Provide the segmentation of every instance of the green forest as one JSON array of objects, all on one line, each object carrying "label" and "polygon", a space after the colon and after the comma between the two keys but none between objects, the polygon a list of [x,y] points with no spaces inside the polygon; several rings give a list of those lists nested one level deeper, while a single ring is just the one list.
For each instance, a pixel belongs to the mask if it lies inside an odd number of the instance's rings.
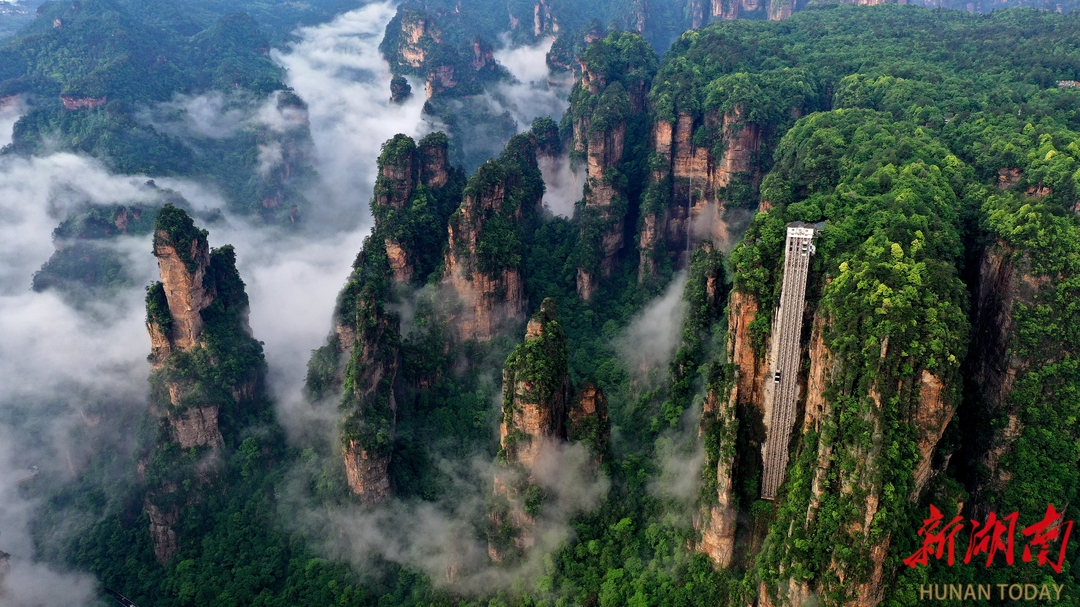
[{"label": "green forest", "polygon": [[[812,5],[788,18],[719,21],[688,31],[682,14],[645,37],[616,18],[629,8],[601,3],[566,20],[548,60],[571,56],[574,84],[565,115],[539,119],[471,173],[456,165],[455,125],[415,138],[400,134],[383,143],[369,208],[374,223],[335,302],[330,334],[306,364],[305,405],[333,414],[334,439],[316,446],[291,445],[269,395],[264,345],[248,324],[249,300],[232,245],[209,248],[213,220],[187,210],[180,196],[147,183],[150,204],[83,208],[55,228],[58,251],[32,280],[37,291],[132,287],[121,263],[90,249],[120,234],[145,235],[161,268],[161,280],[146,287],[151,397],[129,453],[98,453],[75,482],[49,490],[20,489],[43,504],[32,524],[38,557],[60,568],[90,572],[105,587],[144,607],[318,605],[519,607],[917,605],[922,584],[1062,584],[1060,603],[1080,606],[1080,552],[1069,542],[1059,571],[1020,553],[1051,503],[1070,522],[1080,515],[1080,92],[1080,14],[1017,8],[982,14],[909,6]],[[135,105],[214,90],[303,109],[265,52],[293,20],[318,19],[336,4],[287,14],[252,2],[238,15],[205,1],[184,16],[111,0],[43,4],[38,20],[0,47],[0,97],[19,93],[35,99],[4,154],[42,154],[48,144],[102,158],[117,172],[199,177],[224,188],[234,211],[289,225],[305,203],[298,189],[313,173],[261,180],[253,150],[271,134],[256,127],[194,148],[137,121]],[[794,222],[817,227],[801,319],[798,411],[777,499],[761,499],[767,417],[762,393],[783,285],[786,228]],[[502,18],[478,2],[457,13],[450,3],[404,3],[381,46],[395,75],[422,76],[438,62],[467,62],[500,32]],[[932,505],[967,526],[955,536],[958,562],[968,547],[971,524],[1017,512],[1015,559],[908,567]],[[359,563],[332,540],[353,541],[339,513],[376,517],[384,525],[424,528],[419,514],[453,522],[461,540],[437,561],[374,551]],[[587,181],[570,219],[545,211],[543,161],[561,157],[583,168]],[[404,22],[423,18],[438,14],[445,29],[424,67],[395,65]],[[429,113],[447,112],[505,76],[494,63],[453,94],[432,97]],[[632,331],[660,315],[671,338],[671,351],[637,360],[659,346]],[[593,501],[572,502],[557,481],[577,472]],[[104,99],[98,107],[66,109],[67,99]],[[291,134],[300,159],[309,135]],[[564,466],[544,469],[549,448]],[[528,29],[512,34],[518,43],[536,39]],[[533,7],[511,2],[511,16]],[[416,538],[398,527],[387,536]]]}]

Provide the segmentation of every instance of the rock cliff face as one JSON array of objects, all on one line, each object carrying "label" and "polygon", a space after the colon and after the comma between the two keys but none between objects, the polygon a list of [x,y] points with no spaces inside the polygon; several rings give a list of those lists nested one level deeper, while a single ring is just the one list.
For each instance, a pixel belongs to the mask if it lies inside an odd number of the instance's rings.
[{"label": "rock cliff face", "polygon": [[213,300],[213,293],[206,288],[204,281],[209,262],[209,249],[205,235],[185,241],[175,242],[166,230],[157,230],[155,236],[154,253],[158,260],[159,271],[167,300],[172,324],[168,334],[169,348],[181,351],[189,351],[194,348],[201,334],[203,323],[201,313]]},{"label": "rock cliff face", "polygon": [[311,400],[341,397],[340,445],[348,485],[360,503],[374,504],[391,496],[390,471],[397,420],[397,391],[404,389],[398,372],[400,367],[400,319],[393,307],[403,302],[410,285],[426,283],[442,259],[443,229],[460,200],[464,179],[460,170],[449,167],[447,137],[436,131],[417,142],[401,134],[384,143],[371,205],[375,221],[374,229],[354,263],[353,272],[340,295],[334,315],[334,328],[325,345],[315,352],[309,364],[306,391]]},{"label": "rock cliff face", "polygon": [[764,16],[771,20],[785,19],[791,16],[795,10],[800,10],[805,4],[805,0],[711,0],[710,7],[710,15],[713,19],[728,20],[743,18],[760,18]]},{"label": "rock cliff face", "polygon": [[598,463],[602,461],[604,456],[610,435],[610,426],[607,401],[602,389],[591,383],[585,383],[578,391],[568,414],[567,425],[567,436],[568,440],[586,444],[594,454]]},{"label": "rock cliff face", "polygon": [[218,407],[208,406],[210,407],[189,407],[175,414],[170,412],[168,416],[175,440],[185,449],[197,446],[208,446],[217,448],[223,446],[223,439],[218,424]]},{"label": "rock cliff face", "polygon": [[1000,468],[1001,460],[1024,429],[1018,412],[1007,407],[1007,398],[1013,390],[1018,375],[1031,363],[1016,355],[1009,343],[1016,331],[1014,312],[1018,305],[1035,305],[1042,292],[1050,287],[1051,283],[1049,276],[1036,276],[1032,273],[1029,261],[1003,242],[998,241],[987,247],[981,257],[974,301],[972,352],[978,354],[971,370],[979,385],[980,398],[988,418],[998,418],[1004,415],[1007,422],[1005,427],[992,431],[988,443],[979,455],[981,464],[988,477],[985,483],[978,487],[974,499],[978,503],[990,496],[999,495],[1011,479],[1010,473]]},{"label": "rock cliff face", "polygon": [[[445,35],[438,22],[450,16],[439,11],[433,13],[411,9],[401,9],[388,26],[386,34],[380,46],[383,56],[390,62],[393,73],[398,76],[412,75],[424,78],[426,95],[430,98],[441,95],[472,94],[478,92],[482,82],[497,80],[503,73],[494,58],[492,45],[478,37],[471,40],[461,41]],[[451,22],[446,30],[452,33],[457,29]]]},{"label": "rock cliff face", "polygon": [[734,472],[735,456],[734,447],[736,418],[735,413],[735,390],[726,400],[721,396],[717,387],[713,385],[706,395],[702,413],[702,431],[717,433],[720,443],[715,464],[716,480],[716,499],[703,505],[700,512],[695,518],[695,527],[701,535],[697,550],[709,556],[718,567],[729,568],[733,562],[738,516],[736,497],[734,489]]},{"label": "rock cliff face", "polygon": [[390,494],[390,485],[388,472],[389,460],[389,455],[370,452],[360,447],[357,441],[351,441],[342,448],[348,484],[353,493],[359,497],[361,503],[372,504],[384,501]]},{"label": "rock cliff face", "polygon": [[68,110],[81,110],[97,108],[104,105],[107,101],[107,96],[97,97],[83,97],[61,96],[61,101],[64,108]]},{"label": "rock cliff face", "polygon": [[550,439],[566,439],[566,423],[572,392],[567,374],[566,343],[558,319],[554,300],[548,299],[543,302],[540,311],[528,322],[524,344],[509,357],[503,372],[503,416],[500,426],[500,443],[508,462],[519,463],[529,470],[534,467],[544,442]]},{"label": "rock cliff face", "polygon": [[[200,344],[204,322],[202,312],[214,302],[216,296],[212,279],[207,276],[210,266],[210,254],[205,231],[198,230],[186,213],[168,205],[160,214],[154,240],[154,253],[158,260],[161,283],[151,289],[160,289],[160,293],[148,293],[148,308],[160,306],[162,293],[168,309],[148,313],[147,325],[152,344],[151,362],[155,369],[162,369],[172,353],[189,353]],[[218,405],[199,403],[190,379],[171,375],[170,379],[164,380],[170,406],[164,412],[174,438],[185,448],[200,446],[221,447],[223,441],[218,424]],[[149,301],[156,296],[157,302]]]},{"label": "rock cliff face", "polygon": [[[845,604],[869,607],[880,602],[884,594],[885,560],[893,538],[881,529],[878,514],[888,498],[879,470],[887,464],[888,437],[882,415],[888,398],[903,404],[905,423],[915,430],[912,446],[916,462],[905,490],[907,499],[917,500],[932,476],[932,455],[956,409],[958,391],[926,368],[916,369],[912,377],[892,370],[900,358],[891,351],[889,338],[880,339],[873,362],[878,379],[850,384],[850,364],[830,350],[828,342],[834,320],[820,312],[814,316],[808,347],[809,370],[806,377],[797,377],[804,404],[800,437],[794,448],[790,493],[777,500],[798,500],[797,515],[780,526],[800,530],[815,530],[827,503],[851,503],[857,511],[835,533],[839,544],[860,546],[865,568],[833,552],[827,569],[836,574],[807,582],[792,578],[784,566],[770,583],[759,586],[758,605],[797,605],[811,595],[842,592]],[[704,420],[715,411],[715,427],[709,428],[720,440],[715,500],[702,508],[698,549],[724,568],[732,565],[739,550],[732,481],[743,476],[729,423],[746,423],[739,417],[763,406],[766,361],[753,350],[749,327],[759,310],[751,297],[736,290],[729,303],[729,358],[734,370],[725,404],[721,392],[708,392]],[[779,535],[775,526],[768,542],[782,542],[767,548],[787,555],[791,533]],[[857,421],[841,420],[841,411],[834,406],[836,401],[861,403],[856,413],[848,404],[843,415],[857,415]],[[842,433],[853,425],[865,433],[862,440],[851,440]],[[848,577],[850,586],[846,592],[836,586]],[[762,543],[763,537],[748,537],[749,543]]]},{"label": "rock cliff face", "polygon": [[626,221],[632,203],[628,194],[638,186],[632,180],[641,178],[626,172],[626,150],[640,142],[629,137],[641,131],[635,125],[644,122],[646,101],[652,76],[655,72],[655,61],[639,37],[629,34],[613,34],[590,45],[580,60],[580,78],[571,94],[572,149],[585,160],[587,171],[584,208],[579,211],[580,238],[576,284],[578,294],[587,301],[592,298],[601,279],[611,276],[625,245]]},{"label": "rock cliff face", "polygon": [[346,413],[342,423],[341,444],[349,487],[362,503],[371,504],[385,500],[390,494],[388,470],[391,455],[397,408],[394,390],[399,364],[399,322],[397,316],[387,311],[383,302],[364,292],[357,304],[358,332],[345,373],[344,394],[340,409]]},{"label": "rock cliff face", "polygon": [[171,559],[179,550],[179,541],[173,528],[179,520],[178,510],[174,507],[165,512],[155,505],[148,499],[144,506],[150,520],[150,535],[153,543],[155,557],[159,564],[166,566]]},{"label": "rock cliff face", "polygon": [[[199,487],[214,482],[215,471],[225,464],[220,452],[228,447],[221,419],[232,419],[232,433],[241,431],[237,424],[266,404],[262,396],[262,347],[253,339],[247,322],[248,300],[235,266],[235,253],[230,245],[209,251],[206,231],[198,229],[185,211],[168,204],[157,215],[153,250],[158,259],[161,281],[147,288],[147,324],[152,346],[150,360],[152,365],[150,413],[159,420],[159,432],[152,449],[159,453],[143,460],[156,469],[154,476],[165,480],[148,488],[145,501],[156,558],[164,566],[178,550],[179,539],[173,530],[184,502],[199,500],[200,491],[190,490],[180,497],[176,496],[179,486]],[[180,459],[179,451],[203,450],[197,463]],[[170,444],[178,446],[179,450],[168,449]]]},{"label": "rock cliff face", "polygon": [[[410,137],[399,134],[385,144],[380,159],[372,208],[376,223],[375,234],[381,235],[393,275],[397,282],[407,284],[418,278],[426,278],[427,266],[425,258],[437,253],[414,246],[418,231],[430,226],[418,226],[414,214],[434,212],[438,220],[442,218],[438,210],[429,208],[417,209],[418,205],[426,207],[435,206],[426,198],[439,192],[449,183],[451,172],[448,156],[448,141],[440,132],[424,137],[417,145]],[[421,277],[415,276],[418,270],[426,275]]]},{"label": "rock cliff face", "polygon": [[537,164],[534,142],[526,134],[513,137],[499,159],[486,162],[469,181],[460,206],[448,223],[449,240],[445,255],[443,284],[456,296],[457,304],[452,321],[460,340],[488,341],[506,324],[519,322],[524,319],[526,302],[520,265],[524,246],[524,235],[530,233],[536,221],[543,193],[543,179]]},{"label": "rock cliff face", "polygon": [[740,291],[732,291],[730,298],[728,313],[729,323],[728,336],[729,352],[735,367],[735,380],[733,388],[736,400],[764,413],[764,394],[763,387],[768,364],[756,352],[750,327],[759,312],[759,305],[753,297]]},{"label": "rock cliff face", "polygon": [[[729,203],[724,190],[737,179],[746,180],[753,188],[760,181],[761,167],[756,163],[762,140],[762,132],[759,126],[744,119],[745,109],[737,106],[733,110],[722,114],[710,112],[697,121],[690,113],[678,113],[674,124],[662,120],[652,124],[651,143],[660,161],[651,172],[647,203],[644,207],[639,240],[640,252],[639,281],[645,281],[655,274],[658,260],[666,256],[678,267],[688,264],[688,256],[698,242],[708,241],[727,250],[739,235],[733,232],[727,214]],[[722,154],[716,159],[712,147],[694,144],[694,134],[697,129],[719,132]]]},{"label": "rock cliff face", "polygon": [[[503,372],[503,403],[500,427],[500,457],[505,467],[496,473],[494,488],[496,499],[503,505],[492,512],[492,521],[500,530],[489,543],[489,555],[496,561],[502,561],[508,550],[524,551],[534,544],[531,529],[541,504],[534,503],[541,492],[535,485],[534,471],[543,451],[567,439],[567,424],[573,391],[567,373],[567,346],[554,301],[549,298],[542,303],[540,310],[528,323],[524,343],[518,346],[507,359]],[[583,406],[579,412],[579,421],[586,416]],[[596,407],[596,394],[594,390],[591,403]]]},{"label": "rock cliff face", "polygon": [[[606,130],[595,129],[590,130],[586,145],[587,155],[587,183],[585,197],[585,212],[592,221],[587,223],[598,223],[604,227],[599,235],[598,251],[599,261],[598,268],[579,267],[577,271],[577,291],[584,300],[591,299],[596,287],[597,272],[602,277],[609,277],[614,269],[616,257],[623,247],[623,219],[626,204],[625,197],[612,182],[612,173],[623,158],[626,129],[625,117]],[[613,95],[619,95],[621,90],[613,90]]]}]

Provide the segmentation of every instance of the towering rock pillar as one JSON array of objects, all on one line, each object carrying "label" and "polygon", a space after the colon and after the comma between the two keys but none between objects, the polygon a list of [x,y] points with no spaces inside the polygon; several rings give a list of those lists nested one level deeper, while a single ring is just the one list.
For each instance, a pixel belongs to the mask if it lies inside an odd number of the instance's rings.
[{"label": "towering rock pillar", "polygon": [[499,505],[491,516],[496,529],[489,546],[489,553],[494,560],[501,561],[510,550],[524,551],[535,543],[531,530],[541,506],[543,491],[536,485],[533,472],[544,450],[567,438],[567,418],[573,393],[568,376],[568,356],[565,336],[558,319],[555,301],[548,297],[527,325],[525,340],[509,356],[503,369],[503,406],[500,427],[500,455],[504,468],[496,474],[494,491]]},{"label": "towering rock pillar", "polygon": [[656,69],[656,59],[648,45],[636,34],[614,33],[603,39],[593,42],[581,57],[581,78],[572,91],[570,113],[573,120],[573,148],[577,154],[583,154],[587,167],[584,207],[580,209],[577,218],[581,235],[575,256],[577,260],[576,292],[585,300],[591,300],[600,280],[611,275],[625,244],[626,219],[634,202],[630,196],[644,179],[624,163],[625,151],[648,136],[642,127],[646,118],[645,106],[650,84]]},{"label": "towering rock pillar", "polygon": [[[158,258],[161,280],[146,289],[147,327],[152,341],[151,413],[160,419],[160,429],[152,452],[143,463],[159,482],[148,489],[144,506],[150,520],[150,531],[157,560],[164,566],[179,549],[180,540],[174,530],[183,503],[198,498],[193,492],[179,495],[179,487],[211,484],[223,463],[218,452],[231,446],[228,437],[235,437],[246,420],[257,419],[266,403],[260,396],[264,364],[260,343],[253,339],[248,324],[248,300],[235,266],[235,254],[231,245],[209,250],[206,231],[197,228],[185,211],[168,204],[158,214],[154,239],[154,253]],[[178,455],[180,451],[203,454],[195,463]],[[223,432],[221,420],[230,420]]]},{"label": "towering rock pillar", "polygon": [[391,304],[400,303],[406,286],[425,283],[441,262],[445,224],[458,203],[464,179],[460,170],[449,167],[447,137],[438,131],[418,141],[400,133],[384,144],[371,206],[375,221],[374,229],[357,258],[352,273],[339,298],[334,317],[334,329],[326,344],[314,353],[308,367],[306,392],[313,401],[340,394],[342,419],[340,439],[347,483],[361,503],[372,504],[385,500],[391,493],[389,474],[396,425],[400,335],[400,321]]},{"label": "towering rock pillar", "polygon": [[418,144],[411,138],[400,133],[385,143],[380,158],[372,208],[376,223],[374,233],[381,237],[394,279],[400,283],[408,283],[418,278],[425,278],[432,269],[438,254],[426,240],[432,230],[438,230],[449,213],[440,195],[455,175],[449,166],[447,137],[442,133],[436,132],[425,137]]},{"label": "towering rock pillar", "polygon": [[526,304],[521,266],[527,237],[531,234],[537,218],[544,189],[543,179],[537,164],[535,146],[528,135],[522,134],[512,138],[501,156],[482,165],[466,186],[460,208],[451,216],[448,228],[449,240],[445,255],[443,283],[456,294],[459,306],[453,322],[460,339],[490,340],[504,324],[523,321]]},{"label": "towering rock pillar", "polygon": [[[349,487],[363,504],[375,504],[390,496],[389,468],[396,417],[395,383],[399,366],[399,351],[400,337],[398,316],[386,309],[385,302],[373,288],[361,288],[356,300],[356,335],[344,376],[343,397],[339,408],[344,414],[341,429],[342,452]],[[367,265],[363,252],[357,266],[362,269]],[[373,265],[376,273],[380,264],[374,261]]]}]

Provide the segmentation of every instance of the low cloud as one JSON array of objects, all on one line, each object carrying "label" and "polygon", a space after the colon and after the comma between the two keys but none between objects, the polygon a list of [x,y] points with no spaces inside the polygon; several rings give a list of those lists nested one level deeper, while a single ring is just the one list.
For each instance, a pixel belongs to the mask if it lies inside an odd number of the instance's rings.
[{"label": "low cloud", "polygon": [[[0,336],[0,446],[0,549],[11,554],[11,569],[2,598],[5,605],[89,605],[95,590],[92,578],[81,573],[61,572],[35,561],[36,548],[30,538],[29,526],[39,502],[31,496],[77,477],[93,452],[107,448],[121,454],[130,447],[133,429],[129,422],[145,409],[149,367],[145,358],[150,344],[144,328],[141,285],[108,302],[91,302],[78,312],[53,292],[36,293],[30,290],[30,277],[52,254],[51,230],[73,209],[85,203],[122,204],[148,200],[144,179],[110,176],[98,162],[68,154],[25,159],[11,156],[0,159]],[[123,238],[109,243],[118,253],[133,260],[130,268],[137,281],[149,281],[153,266],[147,239]],[[18,485],[32,465],[40,471],[28,493]]]},{"label": "low cloud", "polygon": [[250,112],[248,107],[253,101],[239,95],[227,98],[220,92],[214,91],[209,93],[197,95],[188,95],[178,94],[170,101],[161,103],[151,108],[145,108],[137,114],[137,119],[152,126],[159,132],[184,139],[195,137],[211,139],[221,139],[233,136],[248,121]]},{"label": "low cloud", "polygon": [[682,297],[687,279],[686,271],[677,273],[663,294],[649,303],[635,316],[622,334],[615,341],[616,350],[629,367],[632,375],[637,381],[652,386],[666,377],[667,368],[677,349],[681,336],[681,328],[688,306]]},{"label": "low cloud", "polygon": [[[391,71],[377,49],[385,28],[397,9],[391,2],[381,2],[367,5],[339,16],[329,23],[295,31],[298,40],[283,50],[271,50],[271,57],[286,70],[286,82],[309,105],[310,127],[315,146],[315,163],[321,178],[319,190],[312,193],[311,221],[325,225],[355,227],[371,227],[369,206],[381,144],[399,132],[418,138],[431,128],[422,118],[423,95],[415,95],[401,105],[389,102]],[[413,90],[423,90],[419,83],[412,82]]]},{"label": "low cloud", "polygon": [[558,120],[569,106],[568,96],[574,80],[570,73],[553,74],[545,61],[555,38],[546,38],[535,45],[512,48],[508,45],[508,37],[503,36],[503,47],[494,52],[495,59],[511,73],[516,81],[498,85],[493,92],[488,94],[488,99],[497,112],[508,111],[518,123],[519,131],[527,130],[534,119],[545,116]]},{"label": "low cloud", "polygon": [[683,412],[677,427],[662,433],[655,443],[655,457],[659,462],[659,474],[650,481],[648,489],[651,494],[659,498],[673,500],[677,503],[685,505],[693,505],[699,493],[701,482],[701,472],[705,457],[704,446],[699,437],[699,431],[702,412],[701,399],[696,397],[694,404]]},{"label": "low cloud", "polygon": [[510,588],[515,584],[527,583],[545,573],[544,558],[573,535],[569,520],[576,513],[596,507],[609,490],[610,482],[596,468],[587,449],[582,445],[550,442],[543,447],[534,470],[533,481],[545,491],[546,497],[531,533],[536,542],[519,562],[496,564],[490,560],[484,534],[488,521],[488,504],[497,467],[488,460],[478,457],[468,461],[435,458],[439,467],[453,482],[444,499],[437,502],[394,500],[376,507],[344,506],[324,508],[310,508],[301,492],[293,494],[291,503],[285,504],[286,518],[293,521],[309,537],[314,538],[323,552],[333,557],[351,562],[361,571],[371,572],[373,565],[382,559],[424,571],[436,586],[471,595],[490,594],[493,590]]},{"label": "low cloud", "polygon": [[0,149],[12,143],[13,126],[25,111],[25,105],[20,97],[15,97],[0,104]]},{"label": "low cloud", "polygon": [[553,215],[569,218],[573,216],[576,202],[584,197],[583,190],[586,178],[586,172],[584,167],[573,167],[568,154],[556,158],[545,156],[538,156],[538,164],[542,174],[545,185],[545,192],[543,198],[543,203]]}]

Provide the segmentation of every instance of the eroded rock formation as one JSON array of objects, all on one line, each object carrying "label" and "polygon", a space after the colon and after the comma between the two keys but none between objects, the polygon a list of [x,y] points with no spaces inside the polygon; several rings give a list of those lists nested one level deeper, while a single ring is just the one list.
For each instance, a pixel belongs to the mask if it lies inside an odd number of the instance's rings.
[{"label": "eroded rock formation", "polygon": [[340,409],[345,413],[341,433],[342,449],[349,487],[363,504],[378,503],[390,495],[388,469],[391,455],[397,408],[394,391],[399,365],[399,321],[397,315],[386,310],[384,302],[370,293],[362,293],[357,304],[358,331],[345,373],[344,394]]},{"label": "eroded rock formation", "polygon": [[[155,477],[163,480],[148,488],[145,501],[156,558],[163,566],[178,551],[179,539],[173,529],[183,505],[199,499],[200,492],[190,489],[213,483],[224,460],[219,453],[228,446],[221,420],[232,419],[234,425],[266,404],[262,396],[262,346],[252,338],[248,320],[248,300],[235,266],[235,254],[231,246],[209,250],[206,231],[198,229],[185,211],[168,204],[157,215],[153,250],[158,259],[161,281],[146,289],[147,326],[152,346],[150,360],[152,367],[150,413],[159,420],[159,432],[152,449],[157,454],[146,454],[140,462],[140,476],[153,466]],[[177,494],[180,486],[189,487],[183,495]],[[185,456],[198,455],[194,461]]]},{"label": "eroded rock formation", "polygon": [[607,401],[602,389],[592,383],[586,383],[578,389],[568,414],[567,425],[567,438],[572,441],[579,442],[587,445],[595,456],[597,462],[602,461],[604,456],[610,435],[610,426]]},{"label": "eroded rock formation", "polygon": [[150,520],[149,532],[152,540],[155,557],[159,564],[166,566],[171,559],[179,550],[179,541],[173,528],[179,520],[178,508],[174,506],[167,510],[163,510],[155,505],[150,500],[146,500],[144,507]]},{"label": "eroded rock formation", "polygon": [[647,49],[642,47],[640,37],[629,34],[613,34],[590,45],[580,60],[581,75],[571,94],[571,110],[573,132],[572,149],[578,154],[583,154],[587,170],[584,207],[578,219],[581,231],[576,278],[577,293],[586,301],[592,298],[601,279],[611,276],[625,244],[625,222],[631,203],[626,193],[634,187],[628,180],[623,163],[626,150],[639,142],[626,139],[632,122],[644,120],[646,99],[655,69],[655,60]]},{"label": "eroded rock formation", "polygon": [[[1036,304],[1041,293],[1052,286],[1049,276],[1036,276],[1032,271],[1028,257],[1019,255],[1005,243],[998,241],[987,247],[981,256],[974,300],[972,351],[981,353],[974,360],[972,372],[977,380],[983,405],[989,418],[1004,416],[1006,420],[1004,428],[995,429],[980,455],[980,463],[988,477],[974,498],[978,503],[988,495],[1000,494],[1010,479],[1012,474],[1000,468],[1001,460],[1024,430],[1019,411],[1008,409],[1007,398],[1013,390],[1017,377],[1030,363],[1017,355],[1009,345],[1016,330],[1014,312],[1018,306],[1030,306]],[[1011,185],[1018,181],[1019,170],[1016,178]]]},{"label": "eroded rock formation", "polygon": [[460,207],[450,219],[448,227],[449,240],[445,255],[443,284],[456,296],[458,306],[452,322],[460,339],[490,340],[506,323],[519,322],[524,319],[526,303],[521,265],[524,244],[521,234],[527,234],[535,223],[543,194],[543,180],[536,159],[535,145],[527,135],[518,135],[511,139],[501,157],[483,164],[467,184]]},{"label": "eroded rock formation", "polygon": [[496,80],[503,74],[494,58],[493,47],[479,36],[471,40],[453,40],[454,25],[449,25],[447,30],[451,35],[447,36],[438,24],[439,18],[447,16],[436,11],[432,14],[410,9],[402,9],[387,26],[387,33],[380,48],[396,76],[414,75],[424,79],[427,98],[446,94],[453,95],[465,90],[469,95],[477,91],[481,83]]},{"label": "eroded rock formation", "polygon": [[423,273],[431,271],[425,258],[438,254],[415,245],[421,230],[439,228],[435,226],[420,225],[416,216],[423,213],[435,215],[436,221],[444,218],[437,207],[437,192],[447,185],[451,177],[448,155],[448,141],[442,133],[434,133],[425,137],[417,144],[408,136],[400,134],[385,143],[379,159],[379,168],[372,207],[376,222],[375,233],[382,237],[392,273],[397,282],[406,284],[413,281],[418,270]]},{"label": "eroded rock formation", "polygon": [[[699,120],[687,112],[678,113],[674,123],[661,120],[652,124],[651,143],[659,159],[652,172],[640,230],[639,245],[640,252],[639,281],[644,281],[655,275],[658,260],[667,255],[678,267],[688,264],[688,256],[698,242],[708,241],[726,249],[733,245],[739,233],[733,232],[726,212],[730,203],[726,189],[737,180],[744,180],[753,188],[759,182],[761,169],[756,162],[762,139],[761,127],[744,119],[745,108],[737,106],[727,113],[708,112]],[[721,153],[717,159],[713,146],[695,144],[694,135],[698,129],[719,133]]]},{"label": "eroded rock formation", "polygon": [[[212,303],[214,295],[204,284],[209,262],[209,248],[205,233],[188,235],[176,230],[173,235],[167,229],[155,230],[154,253],[157,258],[161,280],[168,305],[168,311],[171,322],[167,335],[169,348],[186,352],[194,348],[201,335],[203,323],[201,312]],[[160,327],[152,327],[151,331],[152,337],[155,330],[161,335],[166,333]],[[177,215],[170,211],[170,215]]]},{"label": "eroded rock formation", "polygon": [[496,561],[502,560],[508,550],[524,551],[534,544],[531,529],[540,506],[536,499],[541,493],[533,474],[542,453],[567,437],[567,420],[573,392],[568,375],[568,358],[566,340],[558,319],[555,300],[544,299],[540,309],[527,324],[525,340],[509,356],[503,369],[503,403],[500,427],[500,459],[505,466],[496,473],[494,488],[496,499],[500,505],[492,513],[492,520],[499,530],[489,544],[489,554]]}]

